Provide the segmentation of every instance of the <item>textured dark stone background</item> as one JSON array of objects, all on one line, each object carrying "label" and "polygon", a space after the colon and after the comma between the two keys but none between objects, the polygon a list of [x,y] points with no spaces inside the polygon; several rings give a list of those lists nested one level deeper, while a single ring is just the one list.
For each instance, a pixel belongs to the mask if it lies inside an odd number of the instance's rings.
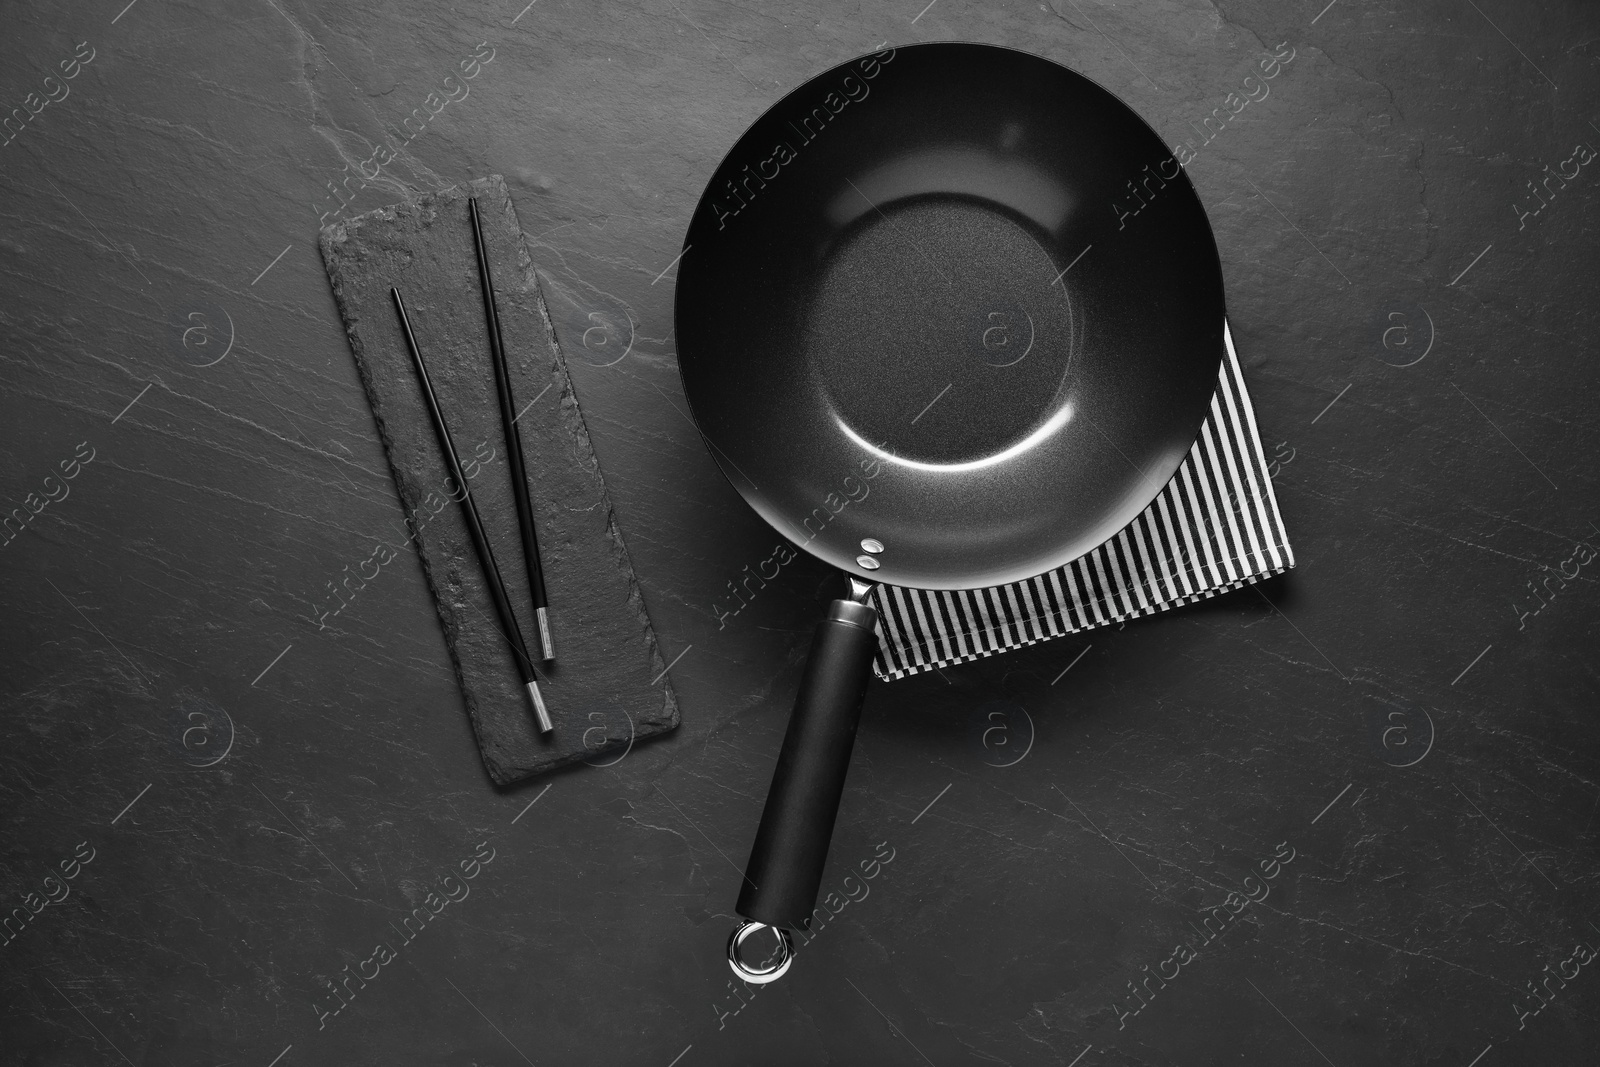
[{"label": "textured dark stone background", "polygon": [[[676,701],[602,478],[505,183],[496,175],[330,224],[322,233],[321,250],[403,505],[414,521],[384,542],[391,556],[416,548],[432,591],[485,766],[496,783],[503,786],[566,764],[619,762],[633,745],[675,728],[680,721]],[[540,688],[555,729],[541,736],[461,509],[450,496],[455,486],[392,302],[391,286],[399,289],[438,401],[530,655],[539,655],[539,635],[509,475],[509,445],[502,424],[468,207],[468,195],[477,197],[534,513],[557,659],[537,664]],[[348,590],[360,594],[365,566]]]},{"label": "textured dark stone background", "polygon": [[[1583,167],[1536,216],[1527,183],[1597,140],[1597,11],[1577,3],[1171,0],[859,5],[545,0],[484,5],[112,2],[6,8],[0,102],[68,89],[0,149],[4,509],[68,489],[0,550],[2,892],[31,919],[0,951],[0,1059],[25,1064],[962,1064],[1580,1064],[1593,1060],[1600,977],[1585,967],[1519,1030],[1517,998],[1597,932],[1596,571],[1574,544],[1597,533],[1593,166]],[[1187,139],[1281,40],[1296,58],[1189,163],[1219,236],[1235,327],[1300,569],[1260,590],[871,691],[827,885],[887,842],[894,856],[776,986],[736,999],[720,949],[810,624],[839,579],[801,559],[720,629],[712,605],[777,539],[724,484],[687,419],[673,364],[671,265],[701,183],[744,125],[792,84],[879,43],[959,38],[1009,43],[1069,64],[1116,90],[1171,140]],[[326,582],[361,560],[400,510],[314,244],[331,192],[435,92],[438,110],[347,212],[498,171],[510,178],[628,544],[683,707],[683,728],[606,769],[577,768],[503,795],[484,776],[418,564],[397,559],[322,633],[308,618]],[[1283,841],[1297,851],[1270,890],[1120,1030],[1113,1006]],[[402,919],[439,886],[471,889],[407,941]],[[378,974],[318,1030],[344,966]],[[95,456],[69,483],[44,482],[82,441]],[[83,40],[94,54],[69,83],[43,83]],[[442,880],[475,855],[494,855],[469,884]],[[24,895],[68,892],[34,915]]]}]

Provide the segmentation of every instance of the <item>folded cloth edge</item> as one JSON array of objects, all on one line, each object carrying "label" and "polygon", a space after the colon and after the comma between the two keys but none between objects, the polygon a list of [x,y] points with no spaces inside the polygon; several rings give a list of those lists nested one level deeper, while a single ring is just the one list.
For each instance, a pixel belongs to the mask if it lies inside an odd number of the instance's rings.
[{"label": "folded cloth edge", "polygon": [[1077,560],[1029,580],[976,590],[934,591],[878,585],[871,600],[879,612],[879,648],[873,670],[887,681],[1173,608],[1227,592],[1291,569],[1296,564],[1275,496],[1254,413],[1229,328],[1225,322],[1225,350],[1209,412],[1187,456],[1153,503],[1117,535]]}]

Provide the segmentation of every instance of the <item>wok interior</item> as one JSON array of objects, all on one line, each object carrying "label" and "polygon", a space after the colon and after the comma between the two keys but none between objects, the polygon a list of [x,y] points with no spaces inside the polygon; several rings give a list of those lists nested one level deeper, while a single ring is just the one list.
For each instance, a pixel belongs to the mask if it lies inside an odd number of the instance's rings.
[{"label": "wok interior", "polygon": [[[1211,231],[1194,191],[1154,132],[1115,97],[1073,72],[1035,56],[986,46],[940,44],[877,54],[820,75],[760,118],[719,167],[692,221],[678,279],[679,366],[696,420],[730,481],[769,522],[812,553],[860,577],[928,588],[979,587],[1019,580],[1063,564],[1098,545],[1147,506],[1176,468],[1204,418],[1222,353],[1223,287]],[[882,552],[864,553],[864,538],[881,543]]]}]

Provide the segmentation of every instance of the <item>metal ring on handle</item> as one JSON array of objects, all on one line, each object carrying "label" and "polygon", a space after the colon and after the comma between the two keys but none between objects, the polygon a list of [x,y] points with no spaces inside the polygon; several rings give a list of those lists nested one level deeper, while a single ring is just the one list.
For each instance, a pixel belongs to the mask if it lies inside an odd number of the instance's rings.
[{"label": "metal ring on handle", "polygon": [[[786,973],[793,961],[794,947],[792,938],[788,931],[780,927],[769,927],[765,924],[748,920],[741,923],[731,935],[728,942],[727,955],[730,966],[735,974],[747,984],[760,985],[775,981]],[[779,946],[775,962],[770,957],[759,965],[752,965],[742,958],[741,951],[748,937],[764,929],[772,929],[779,936]]]}]

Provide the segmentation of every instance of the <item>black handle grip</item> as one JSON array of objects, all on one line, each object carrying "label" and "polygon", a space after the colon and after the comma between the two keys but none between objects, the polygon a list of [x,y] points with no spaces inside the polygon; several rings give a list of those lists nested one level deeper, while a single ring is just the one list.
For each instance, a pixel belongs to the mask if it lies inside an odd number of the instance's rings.
[{"label": "black handle grip", "polygon": [[737,906],[738,913],[760,923],[793,929],[807,929],[815,904],[853,747],[876,640],[877,611],[867,605],[848,600],[836,600],[817,629],[750,857]]}]

